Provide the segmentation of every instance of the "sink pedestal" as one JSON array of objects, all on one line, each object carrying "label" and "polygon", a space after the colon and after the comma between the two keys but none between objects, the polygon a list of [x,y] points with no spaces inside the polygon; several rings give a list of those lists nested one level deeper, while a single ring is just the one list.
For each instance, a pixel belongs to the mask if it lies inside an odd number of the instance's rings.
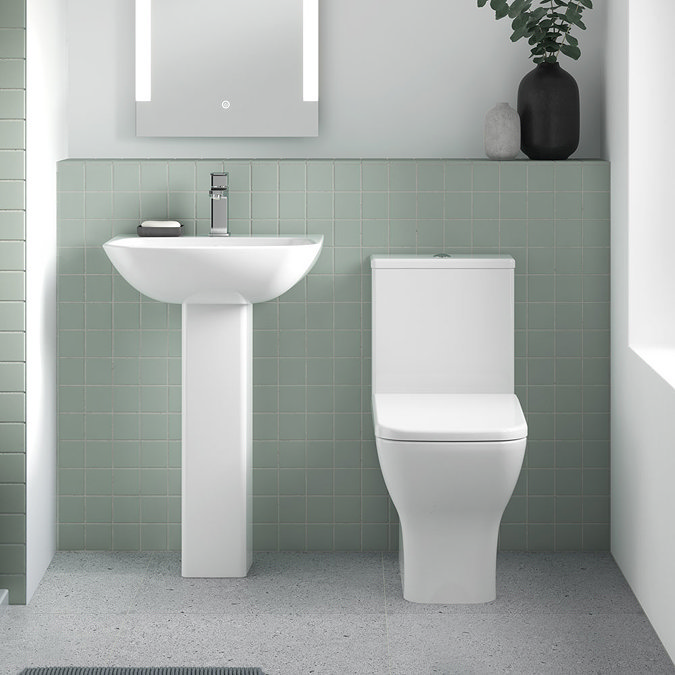
[{"label": "sink pedestal", "polygon": [[134,235],[119,235],[102,245],[115,268],[129,284],[155,301],[182,304],[182,575],[188,577],[245,577],[252,564],[252,304],[276,299],[309,273],[320,253],[324,237],[313,235],[255,237],[138,237]]},{"label": "sink pedestal", "polygon": [[250,567],[252,555],[252,404],[252,305],[198,304],[182,304],[182,576],[187,577],[245,577]]}]

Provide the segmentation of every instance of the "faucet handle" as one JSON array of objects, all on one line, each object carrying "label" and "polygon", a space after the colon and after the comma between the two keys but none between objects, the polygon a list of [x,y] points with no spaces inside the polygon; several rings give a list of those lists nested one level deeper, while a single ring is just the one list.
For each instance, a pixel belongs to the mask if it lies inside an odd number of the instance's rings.
[{"label": "faucet handle", "polygon": [[211,174],[211,187],[215,188],[228,189],[228,182],[229,172],[216,172]]}]

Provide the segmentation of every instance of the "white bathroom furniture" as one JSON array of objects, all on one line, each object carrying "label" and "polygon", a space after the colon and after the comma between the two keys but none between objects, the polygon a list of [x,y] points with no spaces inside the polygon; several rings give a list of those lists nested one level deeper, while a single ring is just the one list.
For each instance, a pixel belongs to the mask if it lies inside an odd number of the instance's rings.
[{"label": "white bathroom furniture", "polygon": [[323,236],[271,237],[154,237],[118,236],[105,243],[104,248],[114,266],[131,285],[152,299],[182,305],[182,575],[188,577],[245,577],[251,564],[252,539],[251,494],[252,303],[268,301],[284,293],[307,274],[319,257]]},{"label": "white bathroom furniture", "polygon": [[404,599],[422,603],[476,603],[492,601],[496,596],[496,555],[499,524],[522,467],[528,426],[514,391],[514,260],[509,256],[398,256],[372,255],[373,411],[377,450],[384,479],[400,519],[399,555]]}]

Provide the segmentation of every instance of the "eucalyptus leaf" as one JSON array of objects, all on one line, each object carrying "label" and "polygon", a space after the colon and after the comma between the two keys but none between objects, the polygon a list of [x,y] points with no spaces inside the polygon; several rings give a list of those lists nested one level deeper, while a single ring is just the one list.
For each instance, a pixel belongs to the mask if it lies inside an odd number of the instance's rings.
[{"label": "eucalyptus leaf", "polygon": [[[531,48],[531,57],[535,63],[549,62],[556,63],[559,55],[563,54],[575,60],[579,58],[581,53],[577,39],[569,33],[574,27],[584,31],[586,27],[582,19],[583,12],[593,8],[592,0],[539,0],[539,5],[532,10],[533,0],[489,0],[490,7],[495,13],[495,18],[500,19],[508,16],[511,21],[512,33],[509,40],[516,42],[526,38]],[[477,0],[478,7],[487,6],[488,0]]]},{"label": "eucalyptus leaf", "polygon": [[560,51],[564,54],[575,60],[576,60],[580,57],[581,53],[578,47],[567,44],[562,44],[560,47]]}]

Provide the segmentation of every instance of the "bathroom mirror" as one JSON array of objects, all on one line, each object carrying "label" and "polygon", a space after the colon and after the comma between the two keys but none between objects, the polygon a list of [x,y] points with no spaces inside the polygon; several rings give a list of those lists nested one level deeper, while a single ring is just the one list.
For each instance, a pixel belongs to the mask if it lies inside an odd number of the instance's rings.
[{"label": "bathroom mirror", "polygon": [[318,132],[318,0],[136,0],[136,136],[191,137],[285,137],[316,136]]}]

